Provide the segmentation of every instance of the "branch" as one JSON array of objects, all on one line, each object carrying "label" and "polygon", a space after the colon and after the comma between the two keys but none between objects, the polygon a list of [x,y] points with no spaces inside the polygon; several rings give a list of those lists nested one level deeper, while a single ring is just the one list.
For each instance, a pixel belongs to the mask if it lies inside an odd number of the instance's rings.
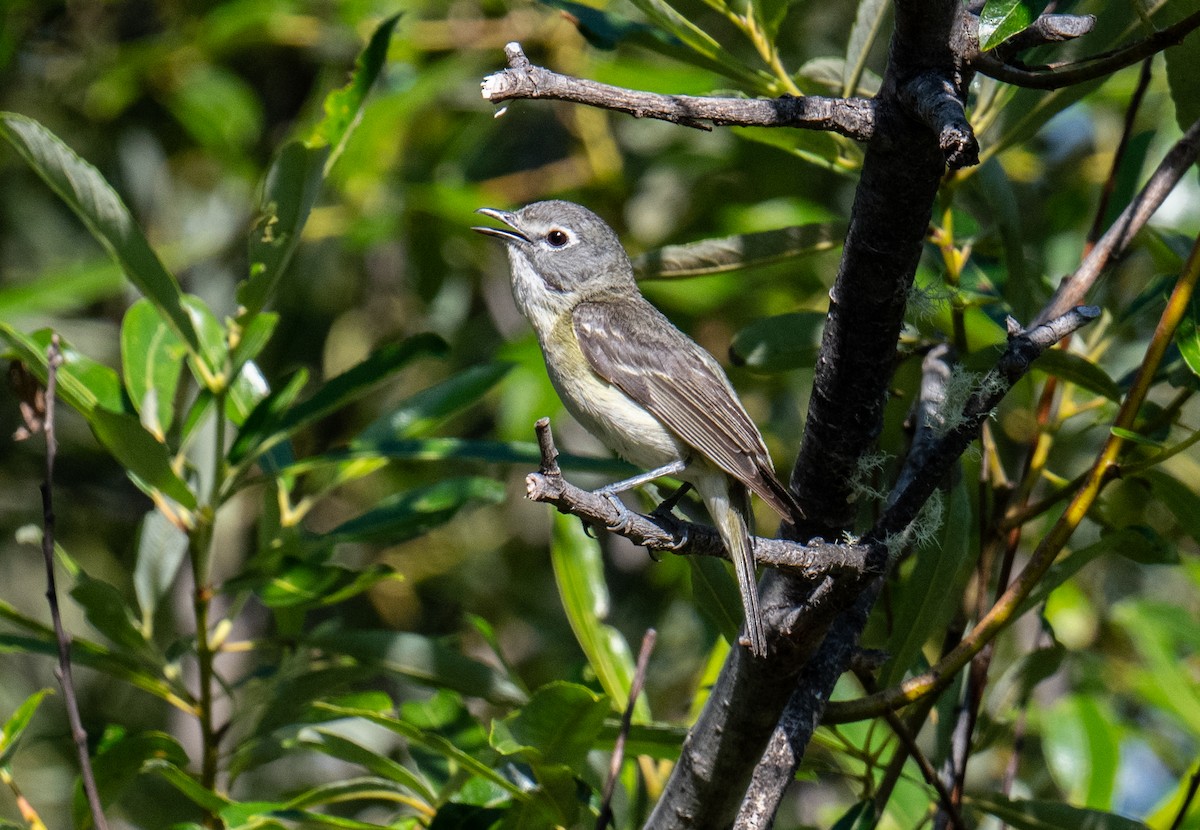
[{"label": "branch", "polygon": [[481,85],[482,97],[496,104],[518,99],[548,99],[572,102],[626,113],[638,118],[647,117],[704,130],[711,130],[712,126],[746,126],[791,127],[835,132],[860,141],[870,140],[875,128],[875,104],[873,100],[858,98],[844,99],[813,96],[764,99],[726,98],[660,94],[627,89],[559,74],[531,64],[517,42],[504,46],[509,68],[485,77]]},{"label": "branch", "polygon": [[1007,63],[989,53],[980,53],[973,57],[971,64],[978,72],[1006,83],[1028,88],[1048,90],[1064,88],[1104,77],[1178,44],[1200,25],[1200,12],[1196,12],[1183,19],[1125,47],[1078,61],[1036,69],[1028,69]]},{"label": "branch", "polygon": [[[622,512],[609,498],[580,488],[565,480],[557,464],[557,453],[548,418],[542,418],[534,425],[543,460],[540,471],[526,476],[527,496],[531,501],[551,504],[562,513],[574,515],[586,522],[602,527],[652,551],[663,551],[681,555],[730,558],[717,531],[709,526],[690,523],[661,510],[645,515],[626,510]],[[753,552],[758,564],[775,568],[808,579],[845,574],[860,576],[871,571],[868,563],[874,559],[868,547],[828,543],[821,539],[815,539],[803,545],[791,540],[753,537]]]},{"label": "branch", "polygon": [[1025,29],[1013,35],[990,51],[991,55],[1004,61],[1010,56],[1029,49],[1078,38],[1090,33],[1095,27],[1096,20],[1095,15],[1042,14]]},{"label": "branch", "polygon": [[1048,322],[1023,331],[1013,318],[1009,317],[1009,344],[995,366],[980,382],[964,406],[955,426],[942,436],[914,465],[890,496],[887,509],[867,538],[880,541],[907,528],[953,464],[975,438],[979,428],[1011,388],[1030,368],[1033,362],[1047,349],[1100,315],[1100,308],[1092,306],[1079,306]]},{"label": "branch", "polygon": [[937,72],[925,72],[919,74],[900,88],[900,96],[914,114],[931,128],[938,139],[938,144],[950,169],[959,169],[977,164],[979,160],[979,145],[965,112],[963,99],[952,80]]},{"label": "branch", "polygon": [[100,801],[90,757],[87,734],[81,719],[73,677],[71,658],[71,640],[63,626],[58,602],[54,563],[56,519],[53,504],[53,478],[56,453],[55,406],[58,368],[63,361],[58,335],[53,335],[48,351],[47,381],[43,427],[46,440],[45,482],[40,487],[43,505],[43,526],[42,549],[47,581],[46,595],[58,646],[59,663],[56,673],[62,687],[69,723],[79,758],[82,783],[94,826],[99,830],[107,830],[107,823]]},{"label": "branch", "polygon": [[1033,321],[1035,325],[1063,314],[1068,309],[1081,303],[1106,267],[1121,256],[1138,233],[1200,156],[1200,120],[1197,120],[1164,157],[1144,187],[1095,245],[1077,270],[1062,280],[1053,298]]}]

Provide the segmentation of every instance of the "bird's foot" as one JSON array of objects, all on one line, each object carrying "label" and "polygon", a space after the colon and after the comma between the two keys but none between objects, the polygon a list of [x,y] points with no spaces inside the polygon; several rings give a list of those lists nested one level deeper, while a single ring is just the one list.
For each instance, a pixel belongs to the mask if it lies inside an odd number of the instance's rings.
[{"label": "bird's foot", "polygon": [[593,492],[607,499],[617,511],[617,518],[612,522],[606,523],[606,529],[611,532],[622,533],[628,529],[631,518],[630,512],[625,506],[618,496],[610,488],[604,487]]}]

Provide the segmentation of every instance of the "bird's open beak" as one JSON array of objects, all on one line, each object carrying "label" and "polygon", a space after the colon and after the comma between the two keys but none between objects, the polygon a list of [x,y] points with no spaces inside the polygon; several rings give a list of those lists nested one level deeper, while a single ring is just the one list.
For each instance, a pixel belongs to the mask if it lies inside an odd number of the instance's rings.
[{"label": "bird's open beak", "polygon": [[494,219],[508,225],[512,230],[481,226],[475,226],[470,229],[483,234],[495,237],[505,241],[517,241],[529,243],[530,239],[516,229],[514,213],[488,208],[480,208],[475,212]]}]

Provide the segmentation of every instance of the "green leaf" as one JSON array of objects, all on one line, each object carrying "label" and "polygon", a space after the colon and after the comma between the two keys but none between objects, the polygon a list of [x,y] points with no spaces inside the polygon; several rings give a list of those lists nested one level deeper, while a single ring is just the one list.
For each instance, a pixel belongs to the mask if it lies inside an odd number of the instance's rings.
[{"label": "green leaf", "polygon": [[340,155],[359,120],[367,93],[382,69],[391,35],[400,15],[392,15],[379,25],[359,59],[349,85],[326,96],[325,115],[306,142],[294,141],[284,146],[267,174],[257,220],[249,242],[250,276],[238,289],[238,302],[245,308],[244,316],[257,314],[270,299],[299,242],[302,230],[320,193],[325,176]]},{"label": "green leaf", "polygon": [[722,637],[730,644],[737,643],[743,621],[743,612],[740,597],[734,582],[730,577],[730,566],[721,560],[710,557],[686,557],[689,569],[693,605],[716,626]]},{"label": "green leaf", "polygon": [[538,689],[528,703],[502,720],[494,720],[489,743],[503,755],[519,755],[536,764],[561,764],[583,773],[587,754],[592,749],[607,717],[612,712],[612,702],[582,686],[557,680]]},{"label": "green leaf", "polygon": [[452,415],[475,404],[514,367],[509,363],[491,363],[474,366],[409,398],[365,428],[352,442],[352,446],[389,440],[421,437],[428,434],[441,422]]},{"label": "green leaf", "polygon": [[1186,364],[1193,374],[1200,376],[1200,299],[1193,295],[1174,335],[1175,341]]},{"label": "green leaf", "polygon": [[900,587],[895,603],[894,620],[887,650],[893,656],[881,673],[880,682],[885,687],[898,683],[915,666],[924,646],[930,639],[941,636],[962,599],[964,589],[974,564],[971,554],[971,540],[972,508],[965,482],[961,480],[945,494],[945,522],[934,542],[924,546],[917,552],[915,566]]},{"label": "green leaf", "polygon": [[1124,440],[1144,446],[1162,450],[1164,446],[1162,442],[1147,437],[1135,431],[1120,427],[1113,426],[1110,429],[1111,434]]},{"label": "green leaf", "polygon": [[802,311],[760,319],[749,324],[735,335],[730,346],[730,358],[733,363],[768,372],[786,371],[799,368],[813,368],[819,350],[826,314],[814,311]]},{"label": "green leaf", "polygon": [[296,744],[337,759],[361,766],[383,779],[397,783],[429,805],[435,804],[438,798],[430,784],[420,775],[388,757],[328,730],[318,729],[304,729],[296,740]]},{"label": "green leaf", "polygon": [[[1179,44],[1164,50],[1168,85],[1175,110],[1176,124],[1185,132],[1200,116],[1200,100],[1194,92],[1200,87],[1200,42],[1194,37],[1186,37]],[[1196,12],[1200,6],[1195,0],[1167,4],[1160,25],[1166,26],[1182,20],[1188,15]]]},{"label": "green leaf", "polygon": [[598,49],[610,51],[616,48],[619,43],[628,39],[653,38],[660,35],[660,30],[587,5],[566,0],[542,0],[543,4],[562,10],[589,44]]},{"label": "green leaf", "polygon": [[[58,394],[67,404],[87,418],[98,408],[114,412],[126,412],[126,403],[120,379],[115,371],[81,354],[60,338],[60,348],[63,360],[57,371]],[[53,333],[50,329],[43,329],[29,336],[0,321],[0,337],[9,343],[13,353],[44,386],[48,378],[48,361],[47,352]]]},{"label": "green leaf", "polygon": [[21,282],[14,281],[0,289],[0,319],[12,319],[33,315],[66,314],[86,307],[100,300],[119,295],[126,286],[120,267],[104,256],[91,261],[64,264],[51,271],[42,271],[36,278]]},{"label": "green leaf", "polygon": [[1030,7],[1028,0],[988,0],[979,16],[978,33],[981,51],[987,51],[999,45],[1012,36],[1029,27],[1036,14]]},{"label": "green leaf", "polygon": [[232,70],[200,60],[192,60],[176,69],[179,75],[170,86],[164,102],[172,114],[197,142],[220,156],[238,156],[251,148],[262,131],[263,114],[259,96],[253,87]]},{"label": "green leaf", "polygon": [[139,420],[131,415],[95,409],[89,419],[89,423],[101,444],[109,451],[134,479],[138,486],[151,495],[161,493],[190,511],[197,507],[197,497],[173,469],[170,451],[141,425]]},{"label": "green leaf", "polygon": [[[300,368],[282,387],[271,392],[256,404],[244,421],[240,430],[229,452],[229,458],[232,463],[241,462],[262,444],[260,452],[285,439],[286,435],[272,435],[272,431],[287,410],[297,398],[308,380],[307,370]],[[187,435],[194,425],[202,420],[203,410],[199,399],[189,416]],[[206,406],[212,406],[210,395]]]},{"label": "green leaf", "polygon": [[844,64],[842,93],[842,97],[849,97],[859,94],[859,85],[872,50],[878,38],[891,5],[887,0],[859,0],[854,23],[850,33]]},{"label": "green leaf", "polygon": [[410,742],[444,757],[465,771],[480,777],[496,785],[520,802],[529,799],[527,793],[481,761],[455,746],[452,742],[439,735],[428,733],[403,720],[371,711],[322,703],[319,707],[344,717],[356,717],[381,726],[403,737]]},{"label": "green leaf", "polygon": [[[615,706],[622,707],[628,700],[634,672],[633,658],[627,642],[617,630],[603,622],[609,611],[608,589],[604,577],[600,547],[598,541],[588,536],[578,519],[556,512],[553,516],[551,559],[557,587],[572,630],[600,684]],[[634,711],[635,719],[641,722],[650,721],[650,710],[642,694],[638,699]]]},{"label": "green leaf", "polygon": [[381,71],[386,59],[390,40],[400,16],[398,12],[383,20],[375,30],[368,44],[358,57],[351,79],[346,86],[329,94],[324,101],[324,117],[315,128],[306,143],[310,147],[328,146],[331,150],[326,161],[325,170],[326,175],[340,156],[346,143],[360,119],[367,95]]},{"label": "green leaf", "polygon": [[1118,403],[1123,395],[1117,384],[1102,368],[1076,353],[1055,348],[1048,349],[1039,356],[1034,366],[1034,370],[1057,377]]},{"label": "green leaf", "polygon": [[198,354],[193,360],[194,367],[198,359],[204,368],[197,368],[197,375],[212,392],[216,393],[228,383],[227,373],[228,353],[225,330],[210,308],[201,298],[190,294],[183,296],[182,301],[197,334],[200,346]]},{"label": "green leaf", "polygon": [[733,134],[744,139],[774,147],[806,162],[829,171],[845,175],[858,165],[848,165],[842,158],[844,148],[837,137],[822,131],[783,131],[769,127],[732,127]]},{"label": "green leaf", "polygon": [[329,147],[308,147],[296,140],[284,146],[267,173],[257,219],[249,241],[249,278],[238,287],[237,300],[249,315],[257,314],[271,298],[299,242],[303,228],[320,192],[324,177],[325,166],[331,152]]},{"label": "green leaf", "polygon": [[1111,808],[1120,754],[1121,733],[1114,712],[1105,711],[1094,697],[1076,694],[1062,697],[1044,710],[1038,720],[1042,750],[1053,778],[1068,800],[1095,809],[1106,810]]},{"label": "green leaf", "polygon": [[774,43],[791,4],[792,0],[750,0],[750,8],[757,23],[757,27],[768,43]]},{"label": "green leaf", "polygon": [[279,322],[279,314],[271,312],[260,312],[253,315],[244,315],[230,325],[230,339],[231,349],[230,354],[231,372],[237,373],[249,362],[255,360],[269,341]]},{"label": "green leaf", "polygon": [[49,688],[43,688],[25,699],[5,722],[0,737],[0,770],[10,766],[14,754],[39,705],[46,696],[54,691]]},{"label": "green leaf", "polygon": [[233,802],[218,793],[203,786],[179,766],[170,760],[161,758],[151,758],[142,765],[142,772],[157,774],[166,780],[190,800],[210,813],[217,814]]},{"label": "green leaf", "polygon": [[1012,800],[996,794],[988,796],[975,796],[964,799],[971,807],[993,816],[1017,830],[1062,830],[1066,828],[1076,828],[1080,830],[1149,830],[1143,823],[1114,814],[1075,807],[1058,801]]},{"label": "green leaf", "polygon": [[133,583],[142,617],[142,630],[147,637],[153,630],[152,622],[159,604],[167,595],[183,561],[187,548],[188,540],[186,534],[168,520],[164,514],[156,509],[147,513],[142,522],[138,542],[137,556],[133,574]]},{"label": "green leaf", "polygon": [[143,425],[159,440],[163,440],[173,421],[176,391],[182,370],[186,348],[149,300],[142,297],[126,311],[121,328],[121,355],[125,387]]},{"label": "green leaf", "polygon": [[308,609],[333,605],[363,593],[383,581],[402,579],[402,575],[385,565],[377,565],[361,570],[355,570],[332,564],[297,562],[286,565],[258,590],[258,596],[268,608],[289,608]]},{"label": "green leaf", "polygon": [[744,63],[724,49],[713,37],[704,31],[664,0],[632,0],[633,4],[648,17],[651,22],[680,41],[710,64],[732,78],[740,80],[753,88],[761,87],[763,80],[747,69]]},{"label": "green leaf", "polygon": [[285,409],[285,395],[267,397],[252,413],[230,451],[230,460],[236,463],[253,453],[261,453],[273,445],[288,438],[300,429],[357,399],[418,357],[429,355],[443,356],[448,348],[444,340],[432,334],[421,334],[399,343],[382,346],[360,363],[326,383],[304,402]]},{"label": "green leaf", "polygon": [[[175,738],[162,732],[152,731],[129,734],[119,727],[110,727],[102,739],[93,759],[93,769],[101,804],[107,806],[113,804],[137,779],[147,762],[158,761],[186,767],[188,763],[187,753]],[[90,826],[90,811],[81,789],[77,789],[72,808],[76,827]]]},{"label": "green leaf", "polygon": [[152,657],[154,653],[152,646],[148,643],[123,595],[115,586],[81,572],[70,592],[71,596],[83,609],[88,622],[118,647],[120,651],[136,657]]},{"label": "green leaf", "polygon": [[638,279],[680,278],[715,274],[773,263],[829,250],[840,244],[845,228],[838,223],[813,223],[774,230],[703,240],[686,244],[669,246],[643,254],[634,260],[633,265]]},{"label": "green leaf", "polygon": [[975,213],[994,223],[1004,252],[1004,280],[1002,284],[1002,295],[1013,310],[1013,314],[1020,320],[1030,320],[1044,295],[1042,287],[1035,278],[1026,262],[1025,244],[1028,236],[1014,186],[1004,168],[997,159],[991,158],[974,169],[973,174],[966,181],[966,194],[973,203],[978,203]]},{"label": "green leaf", "polygon": [[254,410],[270,393],[269,385],[257,364],[251,361],[242,365],[233,383],[229,386],[226,402],[225,416],[236,426],[242,428]]},{"label": "green leaf", "polygon": [[509,705],[524,703],[525,694],[498,671],[465,656],[428,638],[416,634],[375,630],[317,630],[304,639],[308,645],[335,654],[347,655],[361,662],[435,687],[449,689],[496,703]]},{"label": "green leaf", "polygon": [[421,535],[451,520],[461,508],[472,502],[499,503],[505,499],[506,491],[503,482],[481,477],[455,477],[388,497],[366,513],[348,521],[328,532],[324,537],[341,542],[350,541],[385,540],[391,543],[398,543]]},{"label": "green leaf", "polygon": [[199,342],[182,304],[179,285],[163,265],[135,223],[130,213],[118,195],[93,166],[81,159],[59,139],[36,121],[14,113],[0,113],[0,134],[12,144],[22,158],[74,212],[123,270],[126,276],[160,311],[178,336],[194,351],[199,351]]},{"label": "green leaf", "polygon": [[1194,486],[1188,485],[1161,469],[1145,471],[1141,476],[1149,482],[1155,496],[1172,514],[1183,530],[1196,541],[1200,541],[1200,498]]}]

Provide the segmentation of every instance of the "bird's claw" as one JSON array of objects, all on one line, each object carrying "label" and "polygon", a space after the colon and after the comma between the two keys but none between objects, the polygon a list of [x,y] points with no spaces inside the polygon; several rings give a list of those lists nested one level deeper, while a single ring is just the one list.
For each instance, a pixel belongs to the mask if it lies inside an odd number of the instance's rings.
[{"label": "bird's claw", "polygon": [[616,494],[605,488],[595,491],[596,494],[604,497],[611,503],[616,510],[618,515],[615,521],[606,523],[606,529],[611,532],[622,533],[628,529],[631,518],[630,512]]}]

